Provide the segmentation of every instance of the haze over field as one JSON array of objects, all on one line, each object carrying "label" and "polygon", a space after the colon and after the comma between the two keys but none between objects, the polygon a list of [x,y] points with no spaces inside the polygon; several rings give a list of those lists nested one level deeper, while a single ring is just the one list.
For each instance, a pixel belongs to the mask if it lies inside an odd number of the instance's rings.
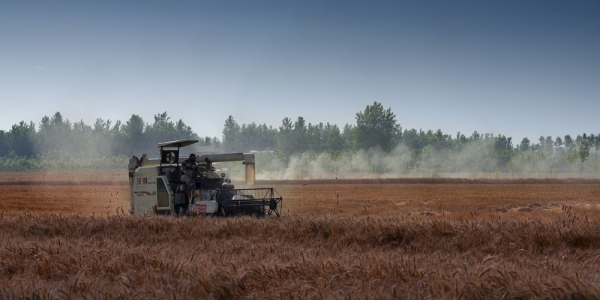
[{"label": "haze over field", "polygon": [[449,133],[487,132],[509,136],[516,142],[525,137],[553,136],[597,131],[600,88],[600,5],[597,1],[504,1],[498,2],[464,1],[459,3],[442,1],[383,1],[379,2],[315,1],[289,2],[261,1],[178,2],[118,1],[86,2],[0,1],[0,71],[0,130],[7,130],[22,120],[35,122],[58,110],[71,120],[93,124],[96,118],[126,121],[134,113],[149,122],[157,112],[168,111],[173,120],[183,119],[198,135],[221,137],[224,122],[230,114],[241,124],[254,122],[278,127],[284,117],[303,116],[309,123],[328,122],[342,127],[347,123],[353,124],[356,113],[375,100],[392,109],[403,128],[441,129]]}]

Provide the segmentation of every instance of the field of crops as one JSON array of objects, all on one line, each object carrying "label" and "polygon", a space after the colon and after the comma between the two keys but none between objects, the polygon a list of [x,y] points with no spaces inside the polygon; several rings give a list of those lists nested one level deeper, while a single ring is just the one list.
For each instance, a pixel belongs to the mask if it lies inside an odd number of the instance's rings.
[{"label": "field of crops", "polygon": [[0,177],[0,222],[2,238],[0,242],[0,298],[209,298],[220,299],[243,298],[353,298],[365,299],[406,298],[594,298],[600,294],[600,182],[596,180],[526,180],[401,179],[259,182],[259,186],[274,186],[284,197],[282,218],[128,217],[128,188],[125,173],[64,172],[52,174],[34,173],[2,173]]}]

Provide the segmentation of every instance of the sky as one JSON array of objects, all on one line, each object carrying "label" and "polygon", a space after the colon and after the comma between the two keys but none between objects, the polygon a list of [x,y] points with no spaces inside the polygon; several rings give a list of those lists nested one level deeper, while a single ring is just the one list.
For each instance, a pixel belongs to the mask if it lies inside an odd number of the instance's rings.
[{"label": "sky", "polygon": [[283,118],[304,117],[308,123],[356,124],[356,114],[375,101],[392,110],[403,129],[441,130],[452,135],[461,132],[468,136],[473,132],[501,134],[511,137],[516,145],[524,136],[536,142],[539,137],[600,133],[600,1],[586,1],[254,1],[0,1],[0,130],[7,130],[21,121],[39,123],[43,117],[59,112],[72,122],[83,121],[91,126],[98,119],[126,122],[135,113],[151,124],[156,114],[167,112],[173,122],[181,119],[199,135],[221,137],[225,120],[230,115],[240,124],[256,123],[279,127]]}]

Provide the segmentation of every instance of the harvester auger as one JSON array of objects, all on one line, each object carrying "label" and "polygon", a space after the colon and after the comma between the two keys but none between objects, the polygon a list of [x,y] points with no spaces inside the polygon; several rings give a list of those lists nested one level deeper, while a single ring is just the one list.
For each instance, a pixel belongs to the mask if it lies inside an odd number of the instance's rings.
[{"label": "harvester auger", "polygon": [[197,160],[200,166],[200,172],[195,172],[193,178],[194,186],[190,187],[184,182],[180,182],[180,165],[185,159],[179,157],[180,148],[188,146],[198,142],[197,140],[178,140],[157,144],[160,151],[160,159],[147,159],[143,155],[141,159],[134,156],[129,160],[130,213],[134,215],[142,215],[155,214],[162,215],[185,214],[210,214],[228,216],[235,215],[280,216],[282,197],[274,188],[252,188],[236,189],[224,173],[218,174],[213,166],[214,162],[242,161],[245,166],[245,181],[247,185],[255,185],[255,165],[254,154],[246,153],[213,154],[198,156]]}]

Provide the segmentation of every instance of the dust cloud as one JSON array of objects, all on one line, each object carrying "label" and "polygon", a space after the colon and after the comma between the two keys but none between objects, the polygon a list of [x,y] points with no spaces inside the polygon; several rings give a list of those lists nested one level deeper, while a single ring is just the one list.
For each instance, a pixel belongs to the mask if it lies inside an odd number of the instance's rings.
[{"label": "dust cloud", "polygon": [[[572,150],[557,147],[550,153],[514,150],[510,156],[494,151],[492,140],[483,140],[465,145],[459,150],[439,149],[429,146],[419,150],[411,150],[402,143],[388,153],[378,148],[338,153],[317,153],[309,152],[299,153],[287,158],[272,152],[256,153],[256,180],[336,179],[402,178],[412,177],[493,178],[505,179],[516,178],[600,178],[598,153],[592,148],[589,158],[582,164],[578,157],[573,156]],[[244,180],[243,164],[228,163],[222,165],[233,180]]]}]

